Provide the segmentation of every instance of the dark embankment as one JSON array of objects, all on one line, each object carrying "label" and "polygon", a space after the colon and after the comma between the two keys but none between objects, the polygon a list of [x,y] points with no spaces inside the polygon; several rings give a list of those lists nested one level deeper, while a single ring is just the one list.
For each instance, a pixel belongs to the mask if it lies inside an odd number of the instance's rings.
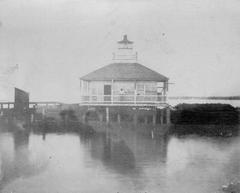
[{"label": "dark embankment", "polygon": [[183,134],[195,134],[215,136],[230,136],[238,134],[239,124],[239,112],[237,108],[235,108],[228,104],[180,104],[175,107],[176,110],[171,112],[171,119],[172,123],[176,125],[173,130],[174,133]]}]

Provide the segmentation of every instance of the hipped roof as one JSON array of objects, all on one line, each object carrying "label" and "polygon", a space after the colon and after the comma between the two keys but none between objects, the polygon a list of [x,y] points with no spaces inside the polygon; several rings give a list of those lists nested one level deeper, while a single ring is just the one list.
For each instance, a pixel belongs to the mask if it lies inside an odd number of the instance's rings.
[{"label": "hipped roof", "polygon": [[108,65],[94,71],[80,78],[81,80],[92,81],[106,81],[113,80],[132,81],[152,81],[163,82],[168,81],[168,78],[159,73],[152,70],[138,63],[113,63]]}]

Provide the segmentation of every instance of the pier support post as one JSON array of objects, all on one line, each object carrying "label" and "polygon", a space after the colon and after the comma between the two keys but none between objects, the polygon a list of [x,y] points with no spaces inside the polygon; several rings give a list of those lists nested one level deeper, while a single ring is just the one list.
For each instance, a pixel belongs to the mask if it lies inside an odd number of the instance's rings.
[{"label": "pier support post", "polygon": [[133,121],[134,125],[137,125],[138,117],[136,111],[133,115]]},{"label": "pier support post", "polygon": [[167,108],[166,111],[166,124],[170,124],[171,122],[170,117],[171,111],[170,113],[170,108]]},{"label": "pier support post", "polygon": [[147,124],[148,122],[148,117],[146,115],[144,118],[144,123]]},{"label": "pier support post", "polygon": [[103,122],[103,114],[101,113],[99,113],[98,117],[99,115],[99,121],[102,122]]},{"label": "pier support post", "polygon": [[46,112],[44,107],[42,107],[42,115],[44,119],[45,117]]},{"label": "pier support post", "polygon": [[109,123],[109,107],[106,107],[106,123]]},{"label": "pier support post", "polygon": [[160,110],[160,124],[163,124],[163,110]]},{"label": "pier support post", "polygon": [[85,112],[82,116],[82,122],[85,123],[86,121],[86,114]]},{"label": "pier support post", "polygon": [[30,122],[33,123],[35,118],[34,119],[34,115],[35,114],[31,113]]},{"label": "pier support post", "polygon": [[117,121],[120,125],[121,121],[121,116],[118,112],[117,117]]},{"label": "pier support post", "polygon": [[152,119],[153,126],[154,125],[156,125],[156,114],[154,112]]}]

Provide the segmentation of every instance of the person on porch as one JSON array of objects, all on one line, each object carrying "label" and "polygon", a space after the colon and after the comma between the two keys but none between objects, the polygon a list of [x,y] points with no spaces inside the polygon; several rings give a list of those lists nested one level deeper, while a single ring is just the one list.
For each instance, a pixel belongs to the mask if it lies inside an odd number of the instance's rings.
[{"label": "person on porch", "polygon": [[124,96],[125,92],[123,88],[121,88],[119,94],[120,92],[120,101],[124,101]]}]

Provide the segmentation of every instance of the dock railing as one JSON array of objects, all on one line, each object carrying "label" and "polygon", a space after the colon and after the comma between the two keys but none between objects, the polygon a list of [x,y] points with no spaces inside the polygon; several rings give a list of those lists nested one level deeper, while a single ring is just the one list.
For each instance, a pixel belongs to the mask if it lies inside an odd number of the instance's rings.
[{"label": "dock railing", "polygon": [[129,95],[123,94],[125,95],[82,95],[81,98],[81,104],[157,104],[166,103],[166,96],[160,95]]}]

